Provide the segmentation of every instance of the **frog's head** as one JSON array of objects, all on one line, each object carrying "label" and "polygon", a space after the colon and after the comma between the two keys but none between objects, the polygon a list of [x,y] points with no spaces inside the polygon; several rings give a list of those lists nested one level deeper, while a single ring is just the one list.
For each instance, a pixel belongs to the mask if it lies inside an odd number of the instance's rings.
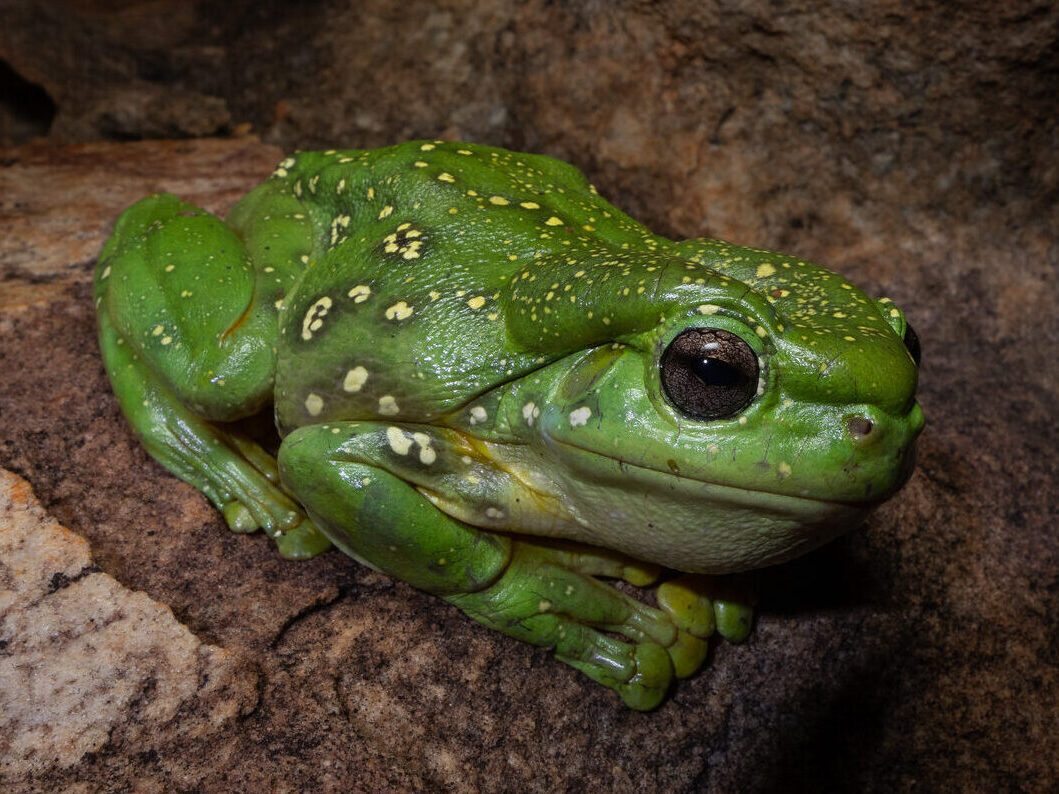
[{"label": "frog's head", "polygon": [[[551,388],[535,402],[542,409],[535,429],[556,466],[570,511],[598,543],[686,571],[725,572],[779,562],[808,550],[855,525],[874,507],[895,493],[910,475],[914,459],[914,442],[924,423],[915,395],[920,345],[902,313],[890,300],[873,300],[840,276],[821,268],[766,252],[727,248],[706,265],[693,259],[660,269],[647,282],[654,294],[650,301],[636,301],[635,288],[645,282],[634,266],[617,293],[619,301],[596,300],[592,319],[618,330],[610,338],[552,363],[536,377]],[[653,327],[642,329],[642,311],[650,311]]]}]

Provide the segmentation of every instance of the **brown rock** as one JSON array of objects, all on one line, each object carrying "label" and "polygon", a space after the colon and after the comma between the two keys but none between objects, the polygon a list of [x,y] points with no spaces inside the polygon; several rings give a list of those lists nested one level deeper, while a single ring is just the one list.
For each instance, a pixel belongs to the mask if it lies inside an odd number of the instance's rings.
[{"label": "brown rock", "polygon": [[0,776],[5,785],[75,766],[107,745],[129,744],[144,754],[189,738],[199,738],[225,730],[257,704],[257,674],[245,661],[222,648],[203,643],[177,621],[168,607],[127,589],[93,563],[87,542],[57,523],[42,510],[24,480],[0,468]]}]

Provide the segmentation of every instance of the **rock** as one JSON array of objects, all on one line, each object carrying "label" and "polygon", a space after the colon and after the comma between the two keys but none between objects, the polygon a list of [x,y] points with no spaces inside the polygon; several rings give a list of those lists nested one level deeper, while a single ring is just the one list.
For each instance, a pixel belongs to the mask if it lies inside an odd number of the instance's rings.
[{"label": "rock", "polygon": [[250,664],[225,649],[202,642],[176,619],[168,607],[126,588],[94,564],[87,541],[63,527],[43,511],[24,480],[0,468],[0,782],[10,785],[76,766],[107,746],[133,746],[147,755],[168,745],[223,732],[258,703],[258,676]]}]

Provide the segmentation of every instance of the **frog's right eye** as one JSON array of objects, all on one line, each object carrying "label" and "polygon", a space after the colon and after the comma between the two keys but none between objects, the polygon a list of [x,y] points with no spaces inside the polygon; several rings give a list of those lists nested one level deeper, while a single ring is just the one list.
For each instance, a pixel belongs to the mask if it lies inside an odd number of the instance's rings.
[{"label": "frog's right eye", "polygon": [[726,418],[736,415],[749,405],[757,390],[759,369],[757,355],[747,342],[734,333],[722,329],[690,328],[681,332],[667,347],[660,360],[662,386],[667,399],[681,412],[693,418],[704,420]]}]

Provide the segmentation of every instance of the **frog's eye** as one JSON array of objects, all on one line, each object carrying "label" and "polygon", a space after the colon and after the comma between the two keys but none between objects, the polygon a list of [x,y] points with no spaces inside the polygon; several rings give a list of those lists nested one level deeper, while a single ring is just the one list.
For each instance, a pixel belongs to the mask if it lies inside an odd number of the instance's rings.
[{"label": "frog's eye", "polygon": [[910,324],[907,324],[905,330],[903,340],[906,347],[918,369],[921,359],[921,348],[918,336]]},{"label": "frog's eye", "polygon": [[749,405],[757,390],[759,369],[757,355],[747,342],[734,333],[722,329],[690,328],[681,332],[667,347],[660,360],[661,380],[666,397],[680,411],[696,419],[719,419],[733,416]]}]

